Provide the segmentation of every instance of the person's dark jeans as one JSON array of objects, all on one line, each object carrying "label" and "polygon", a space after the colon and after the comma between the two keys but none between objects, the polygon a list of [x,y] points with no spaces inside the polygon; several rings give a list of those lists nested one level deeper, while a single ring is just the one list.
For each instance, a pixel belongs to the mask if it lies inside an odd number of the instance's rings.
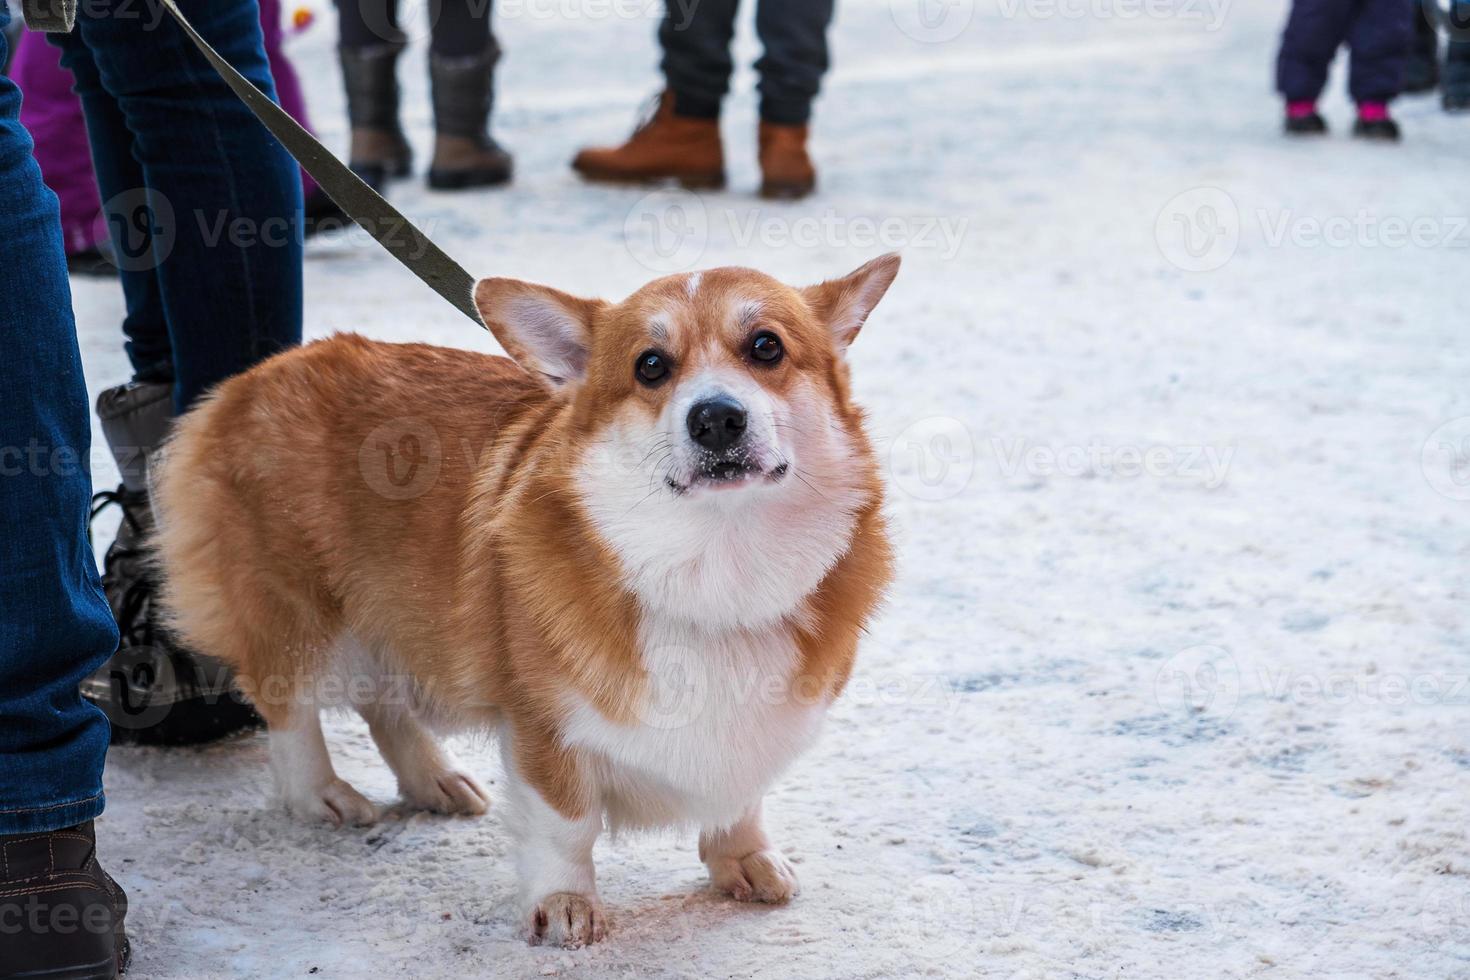
[{"label": "person's dark jeans", "polygon": [[[110,732],[103,713],[80,698],[77,685],[114,651],[119,637],[102,593],[85,529],[90,495],[88,406],[71,305],[57,199],[43,184],[28,135],[18,122],[20,94],[10,79],[0,76],[0,359],[0,591],[0,835],[54,830],[85,822],[103,810],[101,775]],[[0,2],[0,29],[10,20],[7,8]],[[0,60],[4,60],[5,41],[0,37]]]},{"label": "person's dark jeans", "polygon": [[1414,9],[1404,0],[1294,0],[1282,41],[1277,66],[1277,88],[1287,101],[1316,101],[1325,86],[1329,68],[1338,48],[1346,42],[1351,52],[1349,92],[1355,102],[1388,102],[1401,93],[1412,41]]},{"label": "person's dark jeans", "polygon": [[[755,66],[760,75],[761,119],[775,124],[800,125],[809,121],[812,103],[829,66],[827,31],[833,15],[835,0],[757,0],[756,29],[765,51]],[[675,110],[680,115],[717,118],[734,66],[730,50],[739,0],[667,0],[665,16],[658,32],[664,54],[661,67],[674,98]]]},{"label": "person's dark jeans", "polygon": [[[136,0],[93,0],[83,6],[74,32],[54,39],[63,49],[62,64],[73,72],[84,109],[105,214],[120,267],[127,312],[123,327],[137,380],[174,381],[175,412],[180,413],[214,384],[301,340],[302,293],[302,201],[298,166],[221,80],[168,15]],[[228,62],[264,91],[275,94],[262,39],[257,0],[180,0],[179,7]]]},{"label": "person's dark jeans", "polygon": [[[447,57],[456,58],[482,55],[491,44],[490,16],[492,4],[489,0],[429,0],[432,52]],[[398,0],[336,0],[339,17],[339,34],[341,46],[351,49],[376,47],[385,43],[398,43],[405,37],[398,20]]]}]

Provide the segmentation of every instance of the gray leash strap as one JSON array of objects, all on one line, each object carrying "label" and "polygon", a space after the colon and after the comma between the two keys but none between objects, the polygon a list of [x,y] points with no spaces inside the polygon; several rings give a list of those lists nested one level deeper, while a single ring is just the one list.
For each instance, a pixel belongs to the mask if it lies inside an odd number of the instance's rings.
[{"label": "gray leash strap", "polygon": [[473,302],[474,278],[276,104],[239,73],[200,36],[172,0],[161,0],[162,4],[239,98],[344,212],[404,266],[483,330],[484,324]]}]

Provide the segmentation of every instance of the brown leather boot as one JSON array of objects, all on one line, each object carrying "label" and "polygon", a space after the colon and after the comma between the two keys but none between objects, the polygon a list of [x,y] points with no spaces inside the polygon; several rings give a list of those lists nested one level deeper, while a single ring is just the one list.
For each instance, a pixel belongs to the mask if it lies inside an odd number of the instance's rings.
[{"label": "brown leather boot", "polygon": [[763,198],[792,200],[802,198],[813,192],[816,186],[816,172],[806,148],[808,125],[780,125],[762,121],[759,130],[759,161],[763,177],[761,192]]},{"label": "brown leather boot", "polygon": [[718,120],[680,116],[674,113],[672,93],[664,92],[655,113],[621,146],[606,148],[587,148],[579,152],[572,162],[572,167],[588,180],[614,182],[643,182],[672,178],[689,189],[722,188],[725,183],[723,153]]},{"label": "brown leather boot", "polygon": [[0,836],[0,953],[0,978],[28,978],[32,980],[112,980],[127,970],[130,951],[124,925],[127,908],[126,894],[96,861],[94,824],[90,821],[64,830]]}]

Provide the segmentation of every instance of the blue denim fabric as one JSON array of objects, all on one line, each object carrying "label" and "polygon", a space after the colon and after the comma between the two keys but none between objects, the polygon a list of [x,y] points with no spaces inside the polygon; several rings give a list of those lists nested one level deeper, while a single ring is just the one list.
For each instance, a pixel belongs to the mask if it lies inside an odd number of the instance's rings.
[{"label": "blue denim fabric", "polygon": [[[174,382],[175,412],[181,413],[214,384],[301,340],[302,294],[301,186],[298,166],[230,90],[161,7],[135,0],[92,0],[81,7],[75,32],[52,38],[63,50],[62,64],[74,73],[85,113],[96,174],[113,243],[118,251],[127,310],[123,328],[137,379]],[[181,0],[179,7],[216,50],[262,91],[276,93],[264,49],[258,0]]]},{"label": "blue denim fabric", "polygon": [[[102,593],[85,529],[90,495],[88,406],[71,305],[57,200],[42,182],[29,137],[18,121],[20,94],[9,78],[0,77],[0,834],[57,829],[89,820],[103,809],[101,777],[109,734],[106,718],[78,695],[78,683],[114,651],[118,635]],[[10,19],[4,3],[0,2],[0,28]]]}]

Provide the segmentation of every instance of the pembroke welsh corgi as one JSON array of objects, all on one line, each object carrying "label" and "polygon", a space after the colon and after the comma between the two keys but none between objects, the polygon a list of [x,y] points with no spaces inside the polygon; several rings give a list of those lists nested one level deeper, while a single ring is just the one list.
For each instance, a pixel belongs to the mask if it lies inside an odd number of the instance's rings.
[{"label": "pembroke welsh corgi", "polygon": [[495,731],[506,769],[506,820],[518,843],[523,924],[529,941],[573,947],[601,939],[607,922],[594,885],[593,843],[604,827],[693,826],[714,887],[742,900],[783,903],[798,891],[792,867],[762,829],[762,794],[809,743],[852,670],[857,642],[893,575],[878,463],[851,395],[846,351],[898,272],[899,258],[889,254],[836,281],[796,290],[751,269],[724,268],[657,279],[620,303],[577,298],[548,287],[497,277],[475,285],[477,309],[512,360],[458,350],[341,335],[281,354],[226,382],[179,423],[154,482],[165,598],[174,628],[187,643],[234,666],[242,690],[268,723],[271,763],[284,804],[296,815],[341,824],[372,823],[376,807],[334,772],[318,716],[323,707],[346,706],[361,712],[408,805],[451,814],[484,814],[490,800],[481,785],[436,739],[434,732]]}]

